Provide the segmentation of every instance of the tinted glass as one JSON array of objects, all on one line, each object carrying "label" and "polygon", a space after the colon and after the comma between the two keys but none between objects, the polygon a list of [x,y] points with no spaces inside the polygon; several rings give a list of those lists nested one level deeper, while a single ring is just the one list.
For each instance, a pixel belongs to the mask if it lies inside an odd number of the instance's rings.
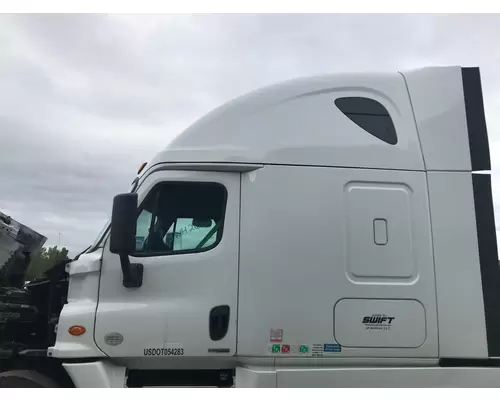
[{"label": "tinted glass", "polygon": [[144,202],[137,219],[136,236],[136,255],[142,256],[150,255],[197,252],[207,250],[216,246],[221,241],[226,201],[226,190],[221,184],[203,183],[171,183],[167,182],[156,186],[148,195]]},{"label": "tinted glass", "polygon": [[335,100],[335,104],[341,112],[343,112],[350,120],[369,133],[379,139],[389,144],[394,145],[398,143],[397,134],[392,120],[386,108],[378,102],[372,99],[360,97],[344,97]]}]

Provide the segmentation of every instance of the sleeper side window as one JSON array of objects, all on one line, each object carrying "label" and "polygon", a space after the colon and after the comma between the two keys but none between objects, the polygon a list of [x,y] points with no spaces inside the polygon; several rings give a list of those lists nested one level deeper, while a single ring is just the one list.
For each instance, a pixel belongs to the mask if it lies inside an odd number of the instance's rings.
[{"label": "sleeper side window", "polygon": [[335,104],[340,111],[353,122],[366,131],[375,137],[389,144],[394,145],[398,142],[397,134],[393,122],[387,109],[380,103],[373,99],[361,97],[343,97],[335,99]]},{"label": "sleeper side window", "polygon": [[136,229],[136,256],[182,254],[206,251],[218,245],[222,237],[227,195],[225,187],[216,183],[188,182],[165,182],[154,187],[146,198],[139,211]]}]

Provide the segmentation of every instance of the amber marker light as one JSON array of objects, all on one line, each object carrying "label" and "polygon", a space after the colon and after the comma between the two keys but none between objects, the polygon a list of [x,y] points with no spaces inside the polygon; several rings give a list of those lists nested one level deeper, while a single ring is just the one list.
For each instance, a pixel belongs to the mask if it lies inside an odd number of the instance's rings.
[{"label": "amber marker light", "polygon": [[143,162],[145,163],[142,163],[138,170],[137,174],[139,175],[143,170],[144,168],[147,164],[147,162]]},{"label": "amber marker light", "polygon": [[83,335],[86,331],[86,330],[84,326],[74,325],[76,326],[71,326],[68,331],[70,335],[75,336],[79,336]]}]

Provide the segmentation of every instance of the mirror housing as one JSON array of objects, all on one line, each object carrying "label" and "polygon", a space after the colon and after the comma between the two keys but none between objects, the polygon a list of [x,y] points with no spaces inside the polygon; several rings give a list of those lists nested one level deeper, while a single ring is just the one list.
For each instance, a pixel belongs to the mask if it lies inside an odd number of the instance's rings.
[{"label": "mirror housing", "polygon": [[111,220],[110,239],[110,252],[119,255],[120,259],[123,276],[123,285],[126,287],[140,287],[142,284],[143,268],[143,264],[130,264],[129,255],[134,254],[136,247],[136,223],[138,199],[137,193],[125,193],[114,196]]},{"label": "mirror housing", "polygon": [[135,193],[125,193],[114,196],[111,221],[110,240],[110,251],[115,254],[122,255],[129,255],[135,253],[136,243],[136,220],[138,199],[138,195]]}]

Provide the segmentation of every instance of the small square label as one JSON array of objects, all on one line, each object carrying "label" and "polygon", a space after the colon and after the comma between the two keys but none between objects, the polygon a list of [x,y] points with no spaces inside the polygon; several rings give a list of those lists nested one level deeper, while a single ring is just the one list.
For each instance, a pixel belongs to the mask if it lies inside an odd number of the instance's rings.
[{"label": "small square label", "polygon": [[303,354],[305,354],[309,353],[309,346],[305,345],[301,345],[299,349],[299,352]]},{"label": "small square label", "polygon": [[282,353],[290,353],[290,345],[282,345],[281,350]]},{"label": "small square label", "polygon": [[273,342],[281,342],[283,339],[283,330],[281,329],[271,329],[270,332],[270,341]]},{"label": "small square label", "polygon": [[323,345],[321,344],[313,344],[312,349],[312,356],[315,357],[322,357],[323,355]]}]

